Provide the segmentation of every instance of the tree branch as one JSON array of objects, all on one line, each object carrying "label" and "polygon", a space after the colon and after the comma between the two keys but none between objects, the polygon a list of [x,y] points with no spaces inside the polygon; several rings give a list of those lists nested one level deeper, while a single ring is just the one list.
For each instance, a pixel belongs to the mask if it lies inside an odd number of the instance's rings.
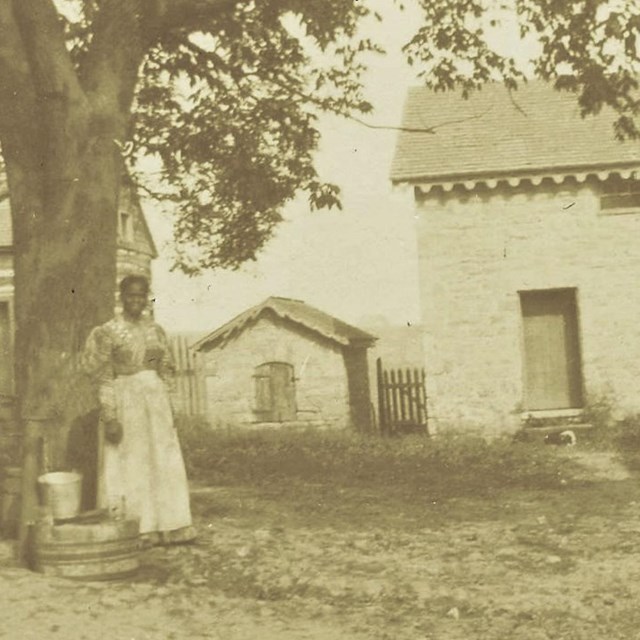
[{"label": "tree branch", "polygon": [[[0,0],[0,88],[0,141],[4,163],[3,168],[14,188],[21,188],[26,175],[36,175],[42,172],[41,156],[40,152],[44,133],[42,119],[37,117],[37,101],[27,52],[14,14],[12,0]],[[16,209],[12,209],[12,213],[16,214]]]},{"label": "tree branch", "polygon": [[12,8],[12,0],[0,0],[0,85],[3,89],[0,93],[0,139],[11,133],[33,124],[33,119],[30,115],[33,111],[35,99],[30,73],[29,63]]},{"label": "tree branch", "polygon": [[165,33],[169,31],[194,30],[202,27],[203,23],[217,16],[223,11],[231,9],[240,3],[247,2],[247,0],[155,0],[155,22],[160,33]]},{"label": "tree branch", "polygon": [[[82,85],[89,97],[96,112],[105,115],[128,117],[134,95],[140,65],[151,42],[151,29],[145,10],[151,0],[102,0],[92,26],[93,37],[78,73]],[[126,131],[119,131],[119,136],[125,135]]]},{"label": "tree branch", "polygon": [[84,98],[73,64],[65,45],[65,36],[58,12],[51,0],[13,0],[12,4],[16,22],[20,30],[34,80],[34,87],[38,98],[45,101],[54,98],[82,102]]}]

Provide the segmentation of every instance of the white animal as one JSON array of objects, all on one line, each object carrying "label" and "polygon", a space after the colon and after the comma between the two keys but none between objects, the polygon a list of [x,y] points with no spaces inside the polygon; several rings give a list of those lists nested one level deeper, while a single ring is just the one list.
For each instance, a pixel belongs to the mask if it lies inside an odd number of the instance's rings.
[{"label": "white animal", "polygon": [[576,444],[577,440],[575,433],[571,430],[563,430],[565,431],[547,434],[545,437],[545,444],[563,445],[568,446],[573,446]]}]

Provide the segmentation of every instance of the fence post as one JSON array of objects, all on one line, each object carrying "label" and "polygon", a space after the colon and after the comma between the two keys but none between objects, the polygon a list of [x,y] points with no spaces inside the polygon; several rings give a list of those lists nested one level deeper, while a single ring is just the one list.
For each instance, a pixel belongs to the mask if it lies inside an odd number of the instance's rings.
[{"label": "fence post", "polygon": [[379,430],[382,435],[386,433],[385,400],[386,400],[383,379],[382,359],[379,357],[376,361],[377,384],[378,398],[378,418]]},{"label": "fence post", "polygon": [[50,417],[32,417],[24,419],[23,462],[22,467],[20,509],[20,517],[18,529],[17,558],[23,564],[29,566],[31,561],[30,552],[31,537],[38,514],[39,503],[37,489],[37,479],[42,467],[45,442],[45,434],[48,426],[51,421]]}]

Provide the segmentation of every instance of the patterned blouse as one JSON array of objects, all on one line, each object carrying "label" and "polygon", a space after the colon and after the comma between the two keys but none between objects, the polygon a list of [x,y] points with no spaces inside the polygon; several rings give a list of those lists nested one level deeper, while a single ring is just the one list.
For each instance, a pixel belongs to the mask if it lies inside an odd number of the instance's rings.
[{"label": "patterned blouse", "polygon": [[119,316],[93,329],[88,337],[81,361],[82,368],[99,387],[99,395],[103,419],[108,420],[115,417],[115,390],[113,382],[117,377],[135,374],[144,370],[155,370],[171,391],[173,376],[175,370],[166,334],[159,325],[148,319],[142,319],[134,323]]}]

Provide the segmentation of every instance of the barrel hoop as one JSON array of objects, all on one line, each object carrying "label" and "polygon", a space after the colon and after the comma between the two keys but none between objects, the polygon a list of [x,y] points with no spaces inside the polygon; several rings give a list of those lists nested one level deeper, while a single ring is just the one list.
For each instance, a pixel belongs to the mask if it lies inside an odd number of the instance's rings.
[{"label": "barrel hoop", "polygon": [[[132,576],[138,571],[139,567],[138,563],[133,563],[120,563],[120,566],[112,566],[110,571],[105,569],[99,570],[97,566],[93,565],[84,566],[50,565],[38,565],[38,571],[44,574],[58,577],[62,577],[74,580],[95,581],[102,581],[115,580]],[[77,569],[84,570],[83,572]]]},{"label": "barrel hoop", "polygon": [[48,539],[36,538],[35,544],[39,547],[47,547],[63,549],[85,548],[98,546],[103,547],[107,547],[124,543],[135,544],[139,544],[140,540],[138,536],[128,536],[130,537],[113,538],[109,540],[87,541],[61,541]]},{"label": "barrel hoop", "polygon": [[111,523],[74,525],[68,524],[41,525],[36,527],[36,536],[40,539],[50,540],[62,543],[69,541],[76,543],[81,541],[94,542],[110,540],[117,538],[136,537],[139,535],[139,529],[137,523],[123,523],[116,525]]},{"label": "barrel hoop", "polygon": [[81,581],[103,581],[118,580],[131,577],[137,572],[138,567],[112,574],[99,574],[83,576],[67,576],[69,579]]},{"label": "barrel hoop", "polygon": [[138,545],[122,544],[117,545],[111,545],[107,548],[81,549],[63,549],[53,546],[43,546],[36,548],[36,555],[42,558],[69,559],[70,561],[106,558],[113,557],[124,553],[129,554],[137,554],[139,550]]},{"label": "barrel hoop", "polygon": [[37,555],[37,562],[43,565],[47,564],[59,566],[93,564],[107,561],[113,563],[133,560],[138,562],[138,557],[137,553],[128,553],[115,554],[108,556],[99,556],[95,555],[90,557],[74,558],[68,557],[66,558],[49,555]]}]

